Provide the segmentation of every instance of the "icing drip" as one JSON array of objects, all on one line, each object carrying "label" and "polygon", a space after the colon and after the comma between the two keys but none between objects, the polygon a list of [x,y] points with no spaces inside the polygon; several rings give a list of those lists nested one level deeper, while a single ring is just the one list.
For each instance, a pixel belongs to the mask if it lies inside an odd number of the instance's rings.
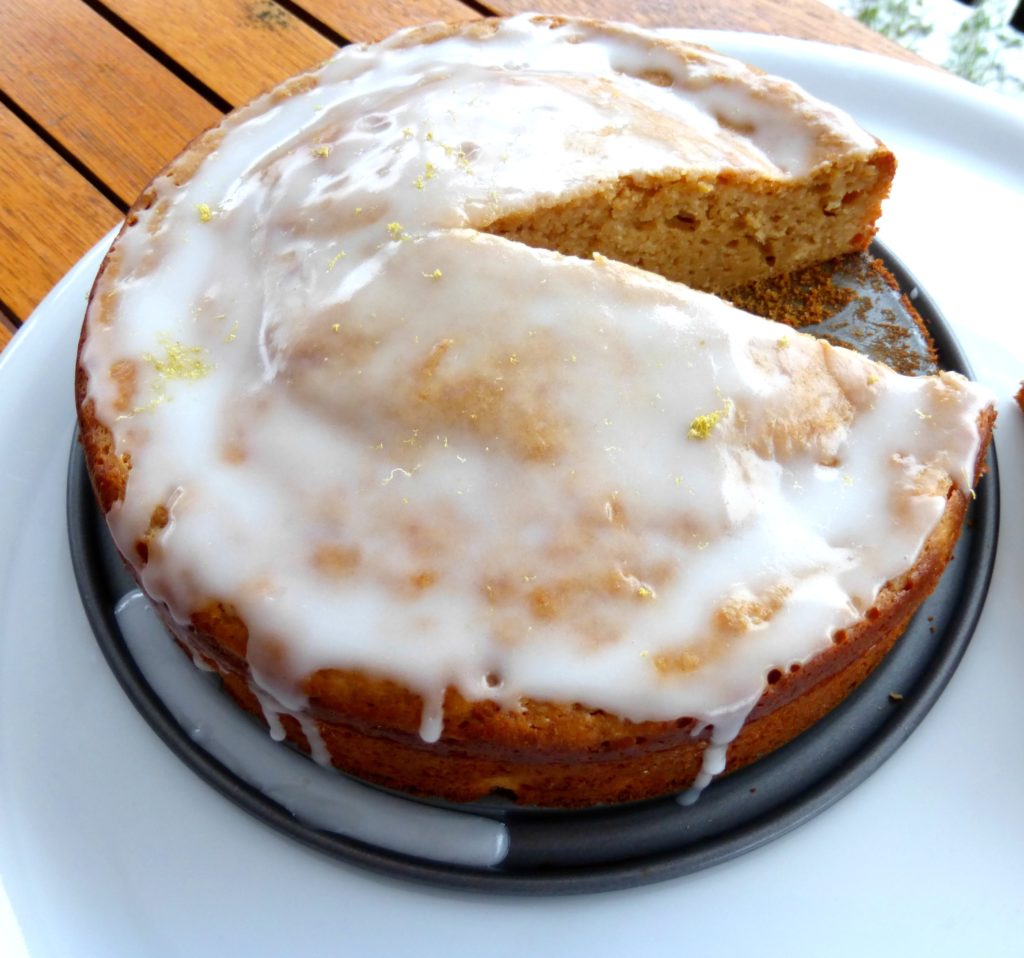
[{"label": "icing drip", "polygon": [[444,713],[444,698],[445,692],[444,687],[436,690],[430,695],[424,698],[419,734],[421,739],[427,743],[435,743],[439,740],[443,731]]},{"label": "icing drip", "polygon": [[274,741],[281,742],[286,739],[286,732],[281,721],[281,707],[267,692],[256,691],[255,694],[259,702],[270,736]]},{"label": "icing drip", "polygon": [[200,654],[194,651],[190,651],[190,655],[195,666],[198,669],[205,672],[213,672],[216,670],[206,663]]},{"label": "icing drip", "polygon": [[[207,677],[192,668],[172,643],[166,641],[166,632],[141,592],[136,590],[122,597],[115,610],[117,623],[132,656],[152,689],[194,740],[201,741],[205,751],[254,788],[281,804],[300,820],[312,826],[415,857],[458,865],[493,868],[505,859],[510,844],[506,825],[485,817],[439,809],[389,795],[312,764],[291,750],[272,745],[252,720],[236,709]],[[303,726],[316,757],[323,754],[314,742],[320,737]]]},{"label": "icing drip", "polygon": [[311,758],[318,764],[324,767],[332,767],[330,755],[316,722],[307,716],[300,713],[296,717],[309,746]]},{"label": "icing drip", "polygon": [[[678,795],[676,800],[685,807],[695,803],[703,791],[715,777],[726,769],[728,747],[739,734],[757,700],[755,700],[727,712],[723,712],[715,717],[711,738],[702,755],[702,767],[690,788]],[[702,730],[698,725],[693,734],[698,736]]]},{"label": "icing drip", "polygon": [[[390,676],[423,697],[422,739],[441,737],[445,688],[513,708],[524,698],[579,704],[639,721],[691,717],[716,726],[701,779],[712,775],[770,669],[808,661],[869,609],[882,584],[911,565],[944,508],[950,478],[968,488],[978,447],[976,420],[991,397],[954,374],[915,381],[664,280],[602,259],[576,260],[479,233],[488,223],[537,202],[567,197],[593,181],[678,168],[713,177],[725,168],[792,178],[811,169],[837,147],[870,152],[875,142],[836,111],[713,53],[676,58],[630,29],[604,35],[578,24],[551,29],[515,17],[482,41],[456,36],[406,48],[401,35],[377,48],[348,47],[289,98],[271,95],[225,120],[223,136],[184,186],[158,179],[153,202],[124,235],[93,300],[82,360],[98,415],[133,462],[126,496],[107,516],[124,555],[148,535],[149,561],[137,570],[147,592],[184,618],[212,596],[235,606],[249,628],[248,657],[272,734],[280,733],[279,711],[302,714],[302,679],[324,668]],[[668,146],[659,127],[671,115],[693,134]],[[320,737],[309,729],[313,757],[324,758]],[[157,505],[169,521],[150,529]]]}]

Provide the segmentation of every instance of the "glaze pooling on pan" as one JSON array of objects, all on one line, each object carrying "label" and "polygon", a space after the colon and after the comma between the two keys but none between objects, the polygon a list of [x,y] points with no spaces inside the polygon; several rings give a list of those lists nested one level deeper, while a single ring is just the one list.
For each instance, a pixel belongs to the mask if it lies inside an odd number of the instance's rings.
[{"label": "glaze pooling on pan", "polygon": [[[117,269],[96,290],[82,359],[97,415],[133,463],[125,497],[107,515],[123,553],[148,534],[148,561],[136,571],[146,591],[183,620],[212,596],[235,607],[249,628],[248,663],[273,712],[303,714],[305,677],[324,668],[356,669],[393,678],[423,696],[423,739],[442,736],[444,689],[514,708],[524,699],[582,704],[634,720],[696,718],[700,724],[739,728],[774,670],[809,661],[867,611],[886,581],[910,567],[944,509],[950,479],[969,490],[978,451],[977,419],[991,397],[955,374],[915,380],[632,267],[537,250],[481,231],[532,204],[573,196],[597,178],[661,174],[681,161],[661,129],[668,115],[691,130],[686,169],[763,171],[783,180],[808,173],[836,147],[870,152],[876,143],[841,114],[711,53],[681,62],[626,31],[592,36],[580,23],[549,29],[516,17],[480,41],[458,36],[406,47],[402,35],[374,49],[350,47],[290,96],[264,99],[232,116],[186,183],[157,180],[150,205],[117,243]],[[151,529],[158,506],[168,521]]]}]

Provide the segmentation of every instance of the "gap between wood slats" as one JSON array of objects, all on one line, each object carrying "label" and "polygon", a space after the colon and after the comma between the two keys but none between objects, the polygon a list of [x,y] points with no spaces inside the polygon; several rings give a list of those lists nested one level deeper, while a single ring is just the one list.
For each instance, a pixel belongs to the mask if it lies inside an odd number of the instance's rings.
[{"label": "gap between wood slats", "polygon": [[106,199],[124,213],[128,208],[128,204],[123,200],[84,163],[62,144],[42,125],[38,122],[0,89],[0,105],[9,110],[66,163],[80,175]]},{"label": "gap between wood slats", "polygon": [[2,351],[10,341],[20,325],[14,316],[2,301],[0,301],[0,351]]},{"label": "gap between wood slats", "polygon": [[0,105],[0,235],[0,302],[7,315],[24,322],[53,285],[81,258],[90,247],[121,219],[122,211],[99,192],[12,111]]},{"label": "gap between wood slats", "polygon": [[142,33],[99,0],[81,0],[91,9],[118,30],[166,69],[224,114],[232,109],[232,104],[183,67]]},{"label": "gap between wood slats", "polygon": [[336,0],[284,0],[290,9],[302,9],[310,16],[352,41],[370,42],[384,38],[400,28],[436,21],[463,21],[476,19],[479,15],[474,6],[455,0],[349,0],[343,3]]},{"label": "gap between wood slats", "polygon": [[351,41],[292,0],[276,0],[276,4],[293,16],[339,47],[347,46]]},{"label": "gap between wood slats", "polygon": [[460,0],[461,4],[483,17],[490,17],[494,16],[494,12],[482,3],[476,2],[476,0]]},{"label": "gap between wood slats", "polygon": [[222,113],[81,0],[48,0],[33,5],[32,16],[20,15],[11,3],[0,2],[0,84],[7,95],[85,165],[124,201],[131,202],[154,175],[197,134],[220,119]]},{"label": "gap between wood slats", "polygon": [[195,0],[97,0],[116,16],[138,31],[186,71],[232,105],[244,103],[291,76],[313,67],[329,57],[338,49],[336,45],[272,0],[220,0],[216,3],[202,3]]},{"label": "gap between wood slats", "polygon": [[0,325],[7,327],[13,333],[21,326],[21,322],[7,304],[0,299]]},{"label": "gap between wood slats", "polygon": [[474,0],[375,0],[371,3],[338,4],[335,0],[220,0],[215,4],[204,4],[196,0],[81,0],[84,5],[207,101],[221,110],[247,101],[277,83],[315,65],[349,42],[370,40],[404,26],[439,19],[460,20],[476,18],[484,8]]},{"label": "gap between wood slats", "polygon": [[3,300],[0,300],[0,324],[7,325],[12,332],[17,330],[21,325],[21,321],[17,318],[15,314]]}]

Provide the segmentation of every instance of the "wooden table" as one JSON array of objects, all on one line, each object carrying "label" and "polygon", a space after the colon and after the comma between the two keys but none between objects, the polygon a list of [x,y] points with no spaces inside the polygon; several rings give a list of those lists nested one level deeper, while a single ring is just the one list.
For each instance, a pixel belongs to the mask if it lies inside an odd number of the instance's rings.
[{"label": "wooden table", "polygon": [[921,62],[900,47],[815,0],[560,0],[259,0],[0,0],[0,350],[57,280],[118,221],[150,178],[196,134],[217,121],[220,115],[287,76],[315,64],[346,43],[376,39],[400,27],[440,19],[456,20],[533,10],[623,19],[646,25],[745,30],[827,41]]}]

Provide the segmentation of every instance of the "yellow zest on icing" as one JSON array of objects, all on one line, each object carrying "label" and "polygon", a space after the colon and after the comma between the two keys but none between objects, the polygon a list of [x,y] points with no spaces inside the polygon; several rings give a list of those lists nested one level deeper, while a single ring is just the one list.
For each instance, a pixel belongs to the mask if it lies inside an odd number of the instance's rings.
[{"label": "yellow zest on icing", "polygon": [[144,353],[142,358],[163,378],[169,380],[198,380],[208,375],[213,366],[203,358],[207,351],[205,347],[185,345],[166,334],[160,334],[157,339],[163,350],[163,356],[156,356],[151,353]]},{"label": "yellow zest on icing", "polygon": [[[224,121],[224,142],[181,184],[157,180],[168,229],[127,231],[118,241],[121,266],[100,278],[90,323],[109,296],[115,336],[90,336],[81,356],[98,414],[133,460],[132,481],[113,525],[127,553],[170,483],[197,493],[164,554],[141,571],[150,586],[173,582],[184,614],[212,588],[240,607],[256,657],[286,633],[304,669],[366,667],[434,700],[450,685],[472,697],[463,677],[502,673],[502,687],[487,693],[510,710],[525,696],[583,704],[635,720],[734,719],[762,693],[765,670],[797,636],[794,660],[808,661],[854,614],[850,596],[870,596],[914,555],[946,498],[918,493],[910,510],[898,484],[919,467],[941,469],[969,490],[978,412],[988,400],[967,384],[947,403],[923,386],[858,362],[847,370],[848,393],[883,378],[849,424],[810,432],[826,448],[792,454],[775,424],[793,408],[792,380],[744,361],[754,352],[802,372],[808,396],[835,386],[813,341],[623,264],[560,256],[486,233],[489,222],[526,212],[537,195],[555,202],[583,184],[676,171],[692,134],[712,185],[723,170],[800,181],[823,159],[805,122],[808,110],[822,121],[831,150],[874,151],[874,141],[842,116],[725,58],[686,45],[681,55],[637,30],[514,18],[497,23],[484,39],[458,34],[424,44],[349,47],[315,73],[318,116],[302,93],[286,101],[264,100]],[[727,681],[686,666],[736,584],[763,595],[764,543],[789,543],[771,570],[794,589],[784,614],[761,619],[755,608],[743,641],[717,643]],[[365,555],[351,579],[323,590],[278,557],[306,555],[310,529],[340,529]],[[103,375],[113,361],[148,350],[154,428],[117,421],[116,392]],[[248,461],[227,486],[214,471],[226,433],[244,433]],[[267,609],[243,585],[269,577],[302,600]],[[736,136],[721,148],[716,112],[757,120],[765,135]],[[282,700],[302,702],[302,677],[283,671],[259,680]],[[168,378],[198,378],[213,370],[193,391],[204,405],[176,402]],[[528,592],[546,583],[558,616],[530,615]],[[225,309],[242,318],[234,345],[222,344],[226,328],[203,320]],[[876,516],[887,541],[864,554],[862,513]],[[458,343],[428,377],[421,374],[427,352],[444,339]],[[770,433],[776,443],[784,465],[751,450],[750,438]],[[427,563],[437,583],[410,602],[409,582]],[[682,441],[680,425],[706,439],[733,407],[737,416],[708,443]],[[674,78],[665,88],[637,79],[656,66]],[[834,496],[839,473],[822,462],[836,462],[856,483]],[[155,349],[152,329],[167,328],[180,340]],[[195,226],[196,209],[219,217],[216,231]],[[349,253],[344,271],[324,267],[342,245]],[[219,548],[196,556],[185,544],[210,541]],[[921,428],[914,407],[934,415],[934,427]],[[469,86],[487,108],[465,109]],[[620,490],[609,517],[601,512],[611,489]],[[321,147],[330,147],[331,164],[309,159]],[[184,434],[190,441],[172,454],[166,443]],[[658,142],[661,127],[687,131]]]},{"label": "yellow zest on icing", "polygon": [[213,216],[213,212],[208,203],[199,203],[196,207],[200,222],[205,223],[210,221]]},{"label": "yellow zest on icing", "polygon": [[[154,398],[147,403],[133,408],[130,415],[141,414],[151,412],[168,401],[168,397],[162,385],[163,384],[154,384]],[[125,415],[117,418],[122,419],[130,418],[130,416]]]},{"label": "yellow zest on icing", "polygon": [[725,400],[725,407],[707,414],[699,415],[692,420],[687,434],[690,439],[707,440],[722,418],[731,412],[732,404],[730,400]]},{"label": "yellow zest on icing", "polygon": [[342,250],[337,253],[332,257],[327,266],[328,272],[333,270],[339,261],[346,256],[346,252]]}]

